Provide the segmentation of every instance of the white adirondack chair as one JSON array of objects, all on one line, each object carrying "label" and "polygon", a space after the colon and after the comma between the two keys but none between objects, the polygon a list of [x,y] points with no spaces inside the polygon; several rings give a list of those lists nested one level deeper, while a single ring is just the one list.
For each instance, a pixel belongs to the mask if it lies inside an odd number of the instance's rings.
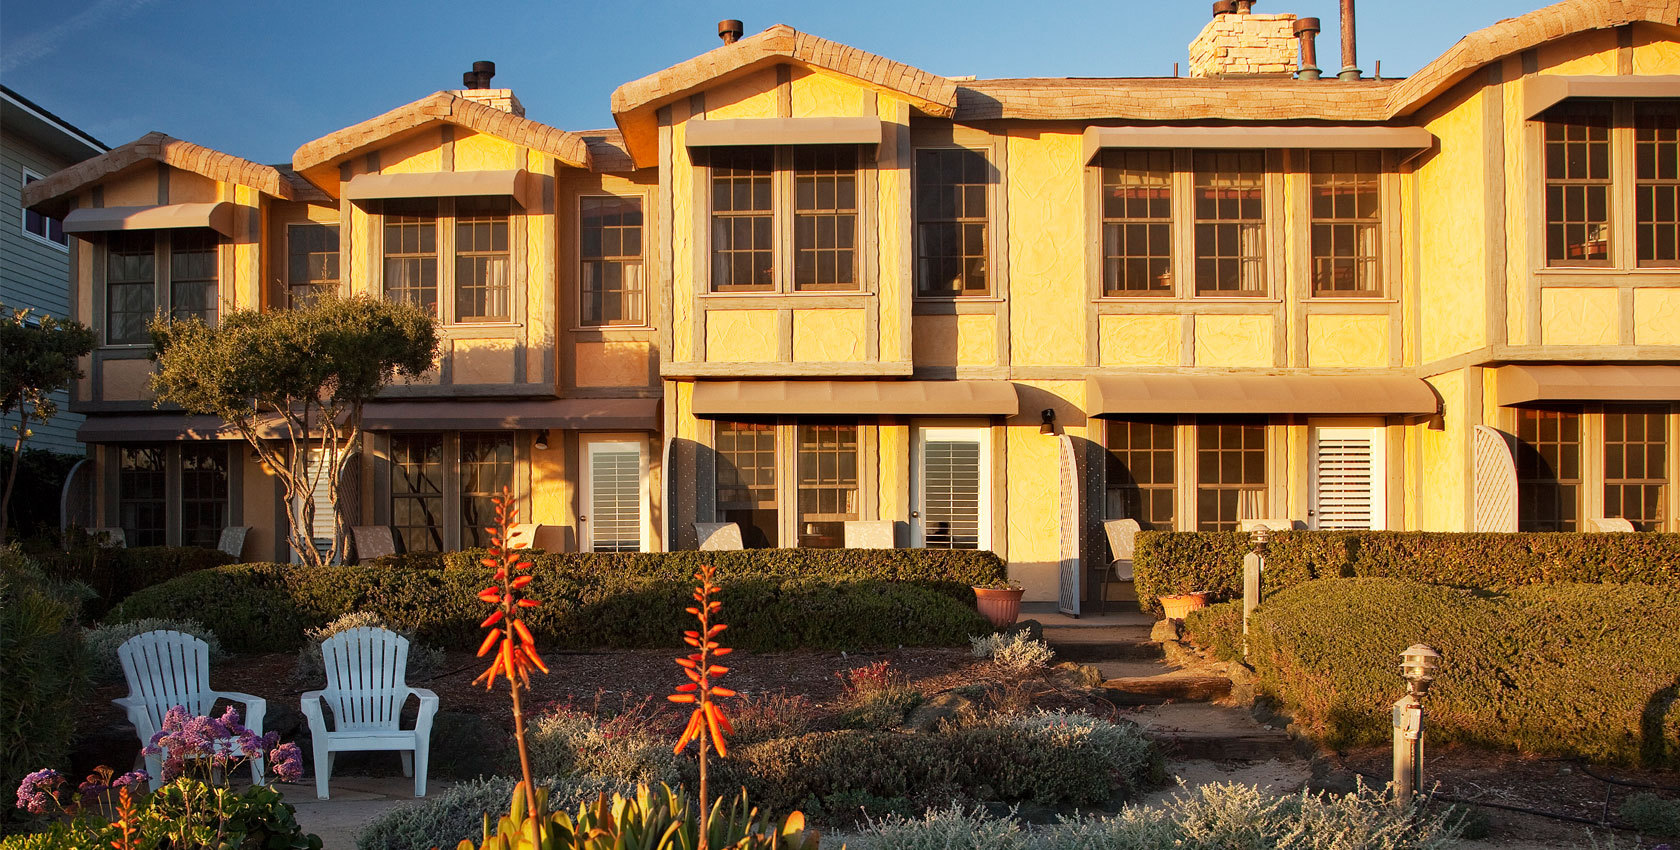
[{"label": "white adirondack chair", "polygon": [[[158,630],[134,636],[120,645],[117,651],[129,688],[129,696],[112,701],[125,710],[144,747],[160,729],[165,715],[172,707],[182,706],[194,716],[210,715],[216,700],[221,699],[244,704],[243,721],[246,727],[261,736],[267,701],[249,694],[211,690],[209,683],[209,655],[207,643],[195,636],[171,630]],[[144,756],[151,787],[154,791],[162,785],[162,755]],[[254,784],[264,784],[262,754],[252,754],[250,762]]]},{"label": "white adirondack chair", "polygon": [[[384,628],[361,627],[334,634],[321,645],[327,688],[303,693],[301,707],[310,725],[318,799],[329,799],[328,787],[334,752],[399,750],[405,775],[414,776],[416,798],[425,796],[431,727],[438,707],[438,697],[431,690],[409,687],[405,681],[409,640]],[[419,697],[419,709],[414,729],[400,729],[400,714],[410,696]],[[333,712],[330,731],[322,711],[323,702]]]}]

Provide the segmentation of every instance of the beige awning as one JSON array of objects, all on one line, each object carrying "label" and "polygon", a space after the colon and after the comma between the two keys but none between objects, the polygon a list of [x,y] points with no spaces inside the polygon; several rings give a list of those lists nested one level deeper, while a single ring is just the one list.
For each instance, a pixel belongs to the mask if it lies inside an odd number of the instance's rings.
[{"label": "beige awning", "polygon": [[540,429],[653,431],[659,428],[659,398],[619,398],[498,401],[456,401],[452,400],[372,401],[364,409],[364,428],[370,430],[535,430]]},{"label": "beige awning", "polygon": [[1510,406],[1547,401],[1680,401],[1680,365],[1635,365],[1584,364],[1580,365],[1506,365],[1495,370],[1496,398],[1499,405]]},{"label": "beige awning", "polygon": [[354,177],[342,187],[343,197],[355,201],[391,199],[484,196],[511,196],[523,209],[541,209],[541,192],[539,180],[524,169],[467,171],[379,174],[365,174]]},{"label": "beige awning", "polygon": [[[77,440],[90,444],[198,440],[243,440],[241,433],[217,416],[161,413],[110,414],[89,414],[77,432]],[[282,433],[272,422],[261,427],[260,433],[267,437],[280,437]]]},{"label": "beige awning", "polygon": [[1019,407],[1014,384],[1007,381],[890,381],[769,380],[763,381],[700,381],[693,392],[694,416],[705,417],[783,415],[847,415],[1014,416]]},{"label": "beige awning", "polygon": [[886,136],[886,124],[879,119],[866,117],[821,117],[805,118],[722,119],[690,121],[685,126],[685,142],[690,147],[765,145],[880,144]]},{"label": "beige awning", "polygon": [[1672,75],[1585,76],[1531,75],[1523,81],[1525,118],[1532,119],[1556,104],[1571,98],[1680,98],[1680,76]]},{"label": "beige awning", "polygon": [[132,230],[145,230],[191,228],[210,228],[230,239],[234,234],[234,203],[223,202],[175,204],[151,206],[131,206],[80,208],[70,211],[63,220],[63,230],[67,233],[89,233]]},{"label": "beige awning", "polygon": [[1426,382],[1415,378],[1389,375],[1335,376],[1244,374],[1178,374],[1138,373],[1103,376],[1087,379],[1087,409],[1093,416],[1122,416],[1136,414],[1258,414],[1262,413],[1330,415],[1341,414],[1434,414],[1439,410],[1437,397]]},{"label": "beige awning", "polygon": [[1421,151],[1433,146],[1435,139],[1427,129],[1419,127],[1364,126],[1128,126],[1124,127],[1087,127],[1083,136],[1085,162],[1090,162],[1102,149],[1113,148],[1280,149],[1395,149]]}]

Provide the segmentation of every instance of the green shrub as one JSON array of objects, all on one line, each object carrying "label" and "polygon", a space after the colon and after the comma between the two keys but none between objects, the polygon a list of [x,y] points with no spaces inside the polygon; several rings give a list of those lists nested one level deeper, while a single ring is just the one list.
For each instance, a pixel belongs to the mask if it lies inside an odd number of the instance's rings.
[{"label": "green shrub", "polygon": [[1426,702],[1430,739],[1659,767],[1680,767],[1680,591],[1630,584],[1565,584],[1519,588],[1504,596],[1387,578],[1318,580],[1276,593],[1251,619],[1250,648],[1260,691],[1280,701],[1302,730],[1335,746],[1388,741],[1391,703],[1405,691],[1398,669],[1400,653],[1412,643],[1426,643],[1443,654],[1443,669]]},{"label": "green shrub", "polygon": [[1235,601],[1215,604],[1191,611],[1183,622],[1185,637],[1191,644],[1212,651],[1216,658],[1223,661],[1243,661],[1242,624],[1242,602]]},{"label": "green shrub", "polygon": [[[492,821],[506,810],[517,780],[496,776],[462,782],[425,800],[399,806],[382,812],[360,829],[355,838],[357,850],[411,850],[434,847],[452,848],[462,839],[477,841],[482,833],[484,814],[491,814]],[[549,791],[551,805],[568,809],[580,802],[592,799],[602,793],[628,792],[635,789],[616,782],[595,778],[560,778],[543,782]]]},{"label": "green shrub", "polygon": [[92,588],[97,595],[85,608],[86,617],[96,619],[138,590],[165,582],[180,576],[233,563],[236,559],[218,550],[193,547],[166,547],[105,548],[94,546],[82,546],[67,552],[46,552],[34,556],[44,571],[56,578],[79,581]]},{"label": "green shrub", "polygon": [[227,657],[216,634],[194,620],[172,620],[152,618],[143,618],[135,621],[104,624],[83,630],[83,638],[89,663],[90,676],[96,682],[105,683],[122,681],[124,675],[117,652],[119,647],[128,640],[138,635],[153,631],[170,630],[190,634],[206,642],[211,662],[223,660]]},{"label": "green shrub", "polygon": [[14,813],[15,799],[12,792],[25,775],[44,767],[66,769],[77,716],[81,713],[82,695],[87,688],[86,658],[77,617],[86,589],[47,577],[34,562],[14,549],[0,548],[0,669],[5,677],[0,689],[0,821]]},{"label": "green shrub", "polygon": [[[545,604],[525,612],[525,620],[546,648],[669,647],[679,642],[692,589],[691,573],[703,555],[716,555],[731,568],[719,576],[733,646],[758,652],[799,648],[848,649],[905,645],[956,645],[989,628],[974,610],[969,578],[1002,572],[997,556],[984,552],[920,550],[764,550],[756,560],[739,552],[535,556],[530,594]],[[193,573],[136,593],[120,606],[115,617],[199,618],[233,651],[292,649],[304,643],[304,630],[353,611],[373,612],[391,627],[443,648],[476,648],[485,607],[476,596],[488,581],[488,568],[465,566],[463,554],[452,569],[363,566],[306,567],[270,564],[235,565]],[[205,599],[217,600],[213,609],[202,606]]]},{"label": "green shrub", "polygon": [[1621,819],[1638,832],[1657,837],[1680,838],[1680,800],[1666,800],[1649,791],[1631,794],[1618,809]]},{"label": "green shrub", "polygon": [[[1652,584],[1680,589],[1680,534],[1493,533],[1290,531],[1269,536],[1263,592],[1268,595],[1309,580],[1342,577],[1395,577],[1451,586],[1508,589],[1533,584],[1618,582]],[[1158,610],[1158,596],[1204,590],[1222,599],[1241,595],[1241,563],[1251,544],[1247,532],[1146,532],[1138,534],[1134,563],[1135,586],[1144,609]]]},{"label": "green shrub", "polygon": [[676,784],[679,758],[672,750],[669,737],[660,734],[648,724],[639,712],[604,721],[586,713],[561,709],[536,719],[527,732],[527,747],[534,775],[583,775],[623,782],[628,786],[644,783]]}]

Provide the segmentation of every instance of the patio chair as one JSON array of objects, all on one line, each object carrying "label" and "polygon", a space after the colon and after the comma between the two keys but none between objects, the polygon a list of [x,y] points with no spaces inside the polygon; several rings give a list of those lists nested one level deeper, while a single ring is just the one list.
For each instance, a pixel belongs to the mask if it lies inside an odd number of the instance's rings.
[{"label": "patio chair", "polygon": [[1598,533],[1631,533],[1636,531],[1631,522],[1625,518],[1613,517],[1589,517],[1586,521],[1586,531]]},{"label": "patio chair", "polygon": [[[438,708],[438,698],[432,690],[409,687],[406,680],[409,640],[383,628],[361,627],[337,633],[321,644],[327,688],[304,693],[300,704],[310,727],[318,799],[326,800],[334,753],[342,751],[398,751],[405,776],[413,776],[416,798],[425,796],[431,728]],[[401,711],[411,695],[420,701],[413,729],[400,729]],[[331,712],[331,729],[322,709],[323,703]]]},{"label": "patio chair", "polygon": [[250,527],[239,526],[224,528],[219,539],[218,549],[236,559],[241,559]]},{"label": "patio chair", "polygon": [[889,549],[896,548],[894,525],[893,521],[846,521],[843,526],[844,548],[853,549]]},{"label": "patio chair", "polygon": [[352,526],[351,533],[357,562],[368,560],[397,553],[394,537],[389,526]]},{"label": "patio chair", "polygon": [[[112,701],[126,712],[144,747],[161,728],[165,714],[174,706],[181,706],[194,716],[209,715],[217,699],[243,703],[243,725],[261,736],[266,709],[266,700],[248,694],[213,690],[209,685],[209,653],[207,644],[195,636],[171,630],[157,630],[136,635],[119,646],[117,652],[129,689],[128,696]],[[144,756],[151,789],[155,790],[162,785],[162,755]],[[252,754],[250,762],[254,784],[264,784],[262,754]]]},{"label": "patio chair", "polygon": [[1136,519],[1124,518],[1106,521],[1104,527],[1111,551],[1111,566],[1113,579],[1122,582],[1133,581],[1133,557],[1136,535],[1142,528]]},{"label": "patio chair", "polygon": [[86,529],[89,537],[97,545],[104,548],[127,548],[126,535],[125,530],[120,527],[99,527]]},{"label": "patio chair", "polygon": [[693,523],[698,542],[698,549],[702,551],[725,551],[740,550],[744,548],[740,527],[735,523]]}]

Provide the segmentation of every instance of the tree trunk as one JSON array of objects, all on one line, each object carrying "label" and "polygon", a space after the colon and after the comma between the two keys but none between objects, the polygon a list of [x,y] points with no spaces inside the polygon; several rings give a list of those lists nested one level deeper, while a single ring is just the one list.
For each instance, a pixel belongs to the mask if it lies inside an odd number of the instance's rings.
[{"label": "tree trunk", "polygon": [[21,452],[27,432],[28,414],[20,403],[19,414],[19,423],[16,440],[14,441],[12,461],[7,476],[3,495],[0,495],[0,546],[4,546],[9,522],[9,512],[10,502],[18,471],[21,466]]}]

